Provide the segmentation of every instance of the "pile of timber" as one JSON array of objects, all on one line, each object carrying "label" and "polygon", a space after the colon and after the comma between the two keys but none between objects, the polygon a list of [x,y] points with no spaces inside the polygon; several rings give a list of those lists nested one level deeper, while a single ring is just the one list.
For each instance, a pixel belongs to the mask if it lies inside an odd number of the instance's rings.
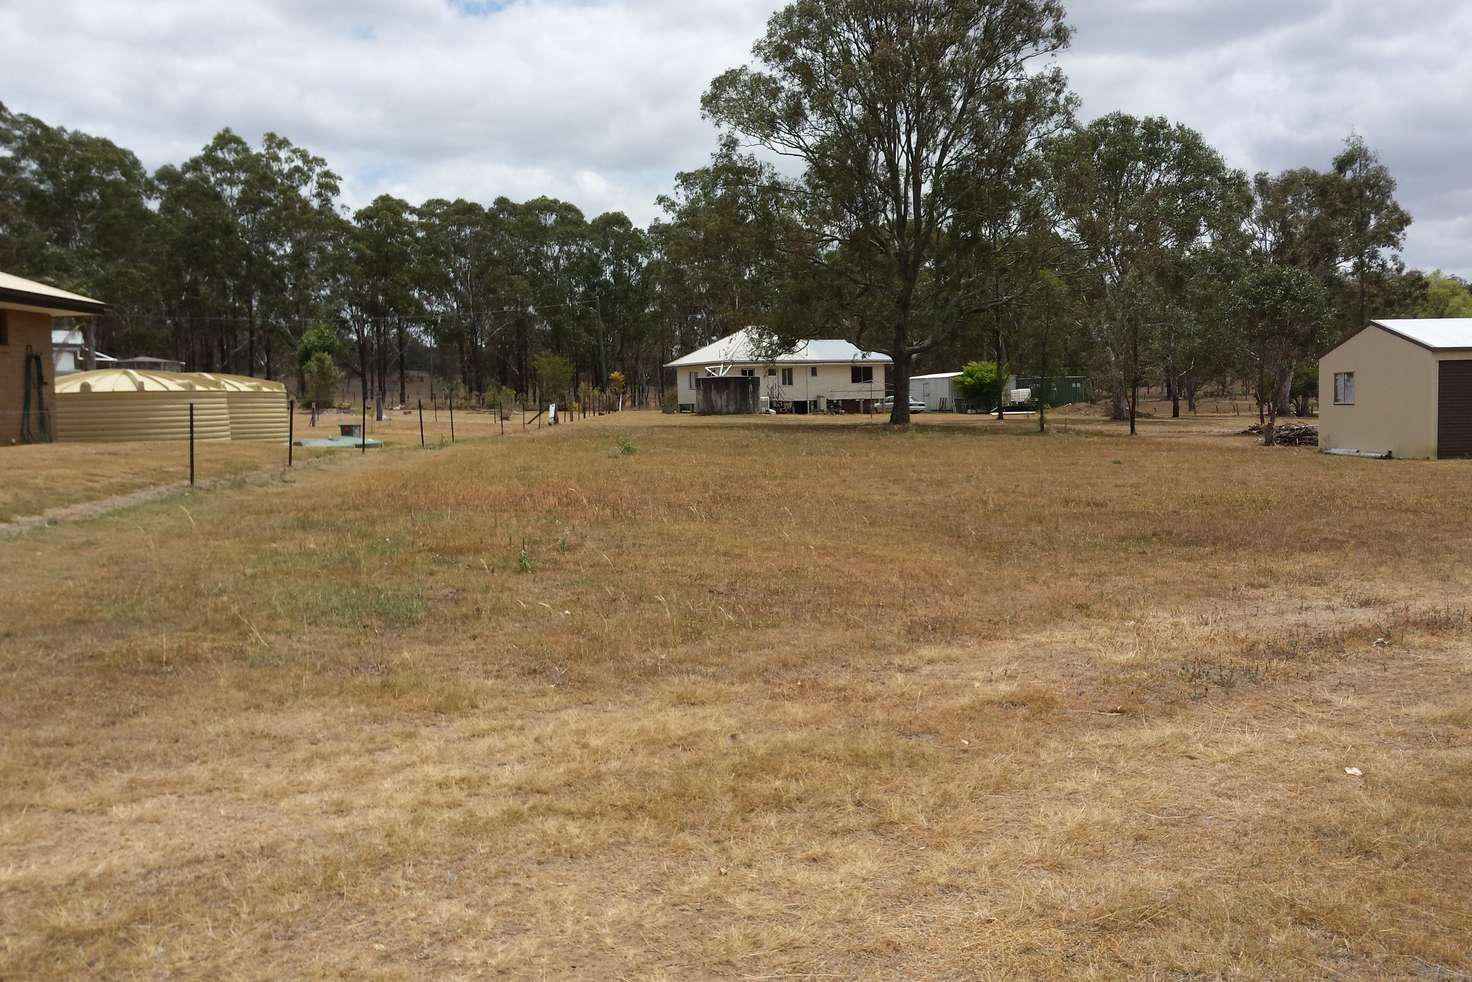
[{"label": "pile of timber", "polygon": [[[1273,439],[1276,445],[1295,447],[1319,447],[1319,434],[1316,425],[1301,423],[1289,423],[1279,422],[1274,429]],[[1261,424],[1255,424],[1242,433],[1262,438],[1264,426]]]}]

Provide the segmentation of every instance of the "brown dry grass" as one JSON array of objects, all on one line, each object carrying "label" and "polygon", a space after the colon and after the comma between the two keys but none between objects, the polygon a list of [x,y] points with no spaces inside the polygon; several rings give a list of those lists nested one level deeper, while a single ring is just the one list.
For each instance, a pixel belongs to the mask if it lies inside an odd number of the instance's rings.
[{"label": "brown dry grass", "polygon": [[858,419],[711,421],[637,414],[564,428],[547,439],[474,442],[433,453],[403,451],[302,472],[294,481],[192,496],[187,517],[174,501],[0,543],[5,619],[0,629],[0,976],[784,978],[1462,978],[1471,970],[1472,718],[1466,465],[1337,460],[1225,436],[1238,420],[1152,421],[1137,441],[1087,419],[1040,439],[1024,423],[935,418],[903,434]]}]

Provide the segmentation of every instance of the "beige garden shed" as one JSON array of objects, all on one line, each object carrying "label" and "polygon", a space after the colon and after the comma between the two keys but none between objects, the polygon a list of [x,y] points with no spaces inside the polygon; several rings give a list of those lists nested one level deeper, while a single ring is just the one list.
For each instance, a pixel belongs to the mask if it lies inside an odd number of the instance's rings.
[{"label": "beige garden shed", "polygon": [[1389,453],[1397,458],[1422,459],[1472,458],[1472,319],[1377,320],[1320,359],[1320,445],[1323,449],[1378,454]]}]

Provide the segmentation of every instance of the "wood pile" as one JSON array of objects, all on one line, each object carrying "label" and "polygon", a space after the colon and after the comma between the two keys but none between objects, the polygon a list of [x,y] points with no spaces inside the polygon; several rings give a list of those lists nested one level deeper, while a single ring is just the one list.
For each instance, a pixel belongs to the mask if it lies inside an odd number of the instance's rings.
[{"label": "wood pile", "polygon": [[[1285,423],[1279,422],[1274,429],[1274,443],[1279,446],[1302,447],[1319,447],[1319,436],[1317,427],[1313,424],[1299,423]],[[1261,439],[1265,427],[1261,424],[1256,424],[1243,431],[1244,435],[1252,435]]]}]

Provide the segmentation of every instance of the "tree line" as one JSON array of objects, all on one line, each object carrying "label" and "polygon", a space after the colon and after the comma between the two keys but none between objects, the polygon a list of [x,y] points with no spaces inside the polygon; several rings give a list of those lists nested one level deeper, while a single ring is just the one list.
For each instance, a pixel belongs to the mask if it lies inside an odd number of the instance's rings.
[{"label": "tree line", "polygon": [[[1396,182],[1374,151],[1354,134],[1325,166],[1251,175],[1234,168],[1193,129],[1163,118],[1113,113],[1085,122],[1058,59],[1073,37],[1060,0],[795,0],[773,15],[748,64],[715,78],[701,104],[722,135],[708,165],[676,176],[660,219],[641,229],[619,212],[589,218],[559,199],[408,202],[386,195],[351,213],[340,202],[340,180],[323,159],[272,133],[254,147],[227,128],[191,159],[150,173],[116,144],[0,108],[0,266],[106,298],[115,310],[102,326],[106,345],[169,352],[195,368],[284,377],[301,370],[308,331],[380,406],[405,399],[409,372],[430,372],[470,395],[531,390],[543,374],[605,389],[614,373],[637,399],[658,399],[668,382],[660,366],[676,354],[744,327],[758,327],[775,347],[806,337],[841,337],[894,358],[893,385],[902,394],[916,369],[949,370],[982,356],[1029,375],[1086,374],[1133,430],[1143,387],[1161,386],[1179,415],[1208,386],[1247,388],[1267,417],[1308,407],[1319,353],[1375,317],[1472,314],[1472,291],[1458,278],[1406,269],[1400,255],[1411,217],[1396,200]],[[892,422],[908,422],[908,400],[895,398]]]}]

